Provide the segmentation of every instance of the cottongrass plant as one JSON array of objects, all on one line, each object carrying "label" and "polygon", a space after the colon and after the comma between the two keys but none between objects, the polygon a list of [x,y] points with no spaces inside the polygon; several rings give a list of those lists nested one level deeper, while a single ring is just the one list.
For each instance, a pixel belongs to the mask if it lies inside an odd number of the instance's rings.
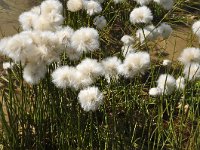
[{"label": "cottongrass plant", "polygon": [[101,30],[102,29],[106,27],[107,23],[107,22],[104,16],[96,16],[93,21],[95,26],[99,29]]},{"label": "cottongrass plant", "polygon": [[200,20],[198,21],[196,21],[192,26],[192,30],[195,35],[200,39]]},{"label": "cottongrass plant", "polygon": [[89,110],[95,111],[99,106],[100,105],[103,103],[103,95],[99,90],[97,87],[88,87],[88,88],[81,90],[79,94],[78,93],[78,97],[79,103],[80,103],[82,108],[86,111],[91,111]]},{"label": "cottongrass plant", "polygon": [[153,0],[134,0],[138,3],[137,4],[143,5],[147,5]]},{"label": "cottongrass plant", "polygon": [[192,48],[194,52],[180,56],[181,64],[167,61],[162,65],[163,58],[157,62],[153,54],[159,42],[167,40],[172,34],[172,26],[168,21],[175,8],[179,7],[178,3],[173,7],[173,0],[137,0],[131,1],[115,0],[111,1],[97,0],[62,0],[62,4],[59,0],[45,0],[38,5],[20,15],[19,20],[23,31],[13,36],[0,39],[0,52],[10,58],[10,63],[15,65],[3,71],[0,80],[2,99],[0,103],[1,129],[0,136],[0,147],[7,149],[152,149],[195,149],[199,149],[199,109],[198,105],[200,88],[199,83],[199,73],[198,48]]},{"label": "cottongrass plant", "polygon": [[132,12],[130,14],[130,22],[134,24],[139,23],[148,23],[152,21],[153,20],[153,16],[151,11],[148,7],[144,6],[142,6],[138,8],[134,8]]},{"label": "cottongrass plant", "polygon": [[174,2],[173,0],[155,0],[153,1],[160,5],[166,10],[170,10],[173,6]]},{"label": "cottongrass plant", "polygon": [[140,75],[145,73],[145,72],[150,66],[150,55],[146,52],[137,52],[135,53],[129,53],[126,57],[122,65],[119,66],[119,70],[120,74],[126,77],[131,78],[137,76],[135,75]]}]

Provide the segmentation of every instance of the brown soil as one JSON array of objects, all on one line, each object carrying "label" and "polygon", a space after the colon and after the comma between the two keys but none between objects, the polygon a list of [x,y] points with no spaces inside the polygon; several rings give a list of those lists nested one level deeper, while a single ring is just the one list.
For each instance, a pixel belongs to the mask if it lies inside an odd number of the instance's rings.
[{"label": "brown soil", "polygon": [[[165,54],[164,58],[166,59],[167,58],[171,60],[177,61],[177,59],[184,48],[189,47],[199,47],[198,39],[192,34],[192,30],[190,28],[186,27],[180,27],[175,29],[171,35],[166,41],[158,42],[157,41],[157,46],[156,46],[160,52],[164,52]],[[158,53],[157,55],[159,55]]]},{"label": "brown soil", "polygon": [[35,0],[1,0],[0,3],[0,37],[9,36],[14,34],[17,33],[20,27],[18,20],[19,15],[23,12],[27,10],[32,6],[35,5]]}]

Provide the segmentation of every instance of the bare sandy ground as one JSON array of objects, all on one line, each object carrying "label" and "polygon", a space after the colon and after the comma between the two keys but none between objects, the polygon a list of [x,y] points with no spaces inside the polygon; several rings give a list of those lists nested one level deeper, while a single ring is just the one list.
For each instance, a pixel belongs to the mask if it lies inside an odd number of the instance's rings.
[{"label": "bare sandy ground", "polygon": [[158,42],[157,45],[158,49],[160,49],[164,51],[169,54],[165,57],[172,60],[177,61],[177,59],[182,51],[184,49],[188,47],[199,47],[199,44],[197,39],[192,33],[192,32],[191,28],[187,27],[178,27],[174,29],[172,34],[171,35],[167,40],[162,42]]},{"label": "bare sandy ground", "polygon": [[34,1],[36,0],[0,0],[0,37],[9,36],[14,34],[18,32],[20,26],[19,25],[18,20],[18,16],[23,12],[27,10],[32,7],[32,6],[36,4]]}]

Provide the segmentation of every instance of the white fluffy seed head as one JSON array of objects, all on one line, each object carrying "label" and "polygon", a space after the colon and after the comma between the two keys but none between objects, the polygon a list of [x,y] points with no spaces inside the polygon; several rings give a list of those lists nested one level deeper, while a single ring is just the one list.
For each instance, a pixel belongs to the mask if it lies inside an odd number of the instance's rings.
[{"label": "white fluffy seed head", "polygon": [[67,5],[67,9],[72,12],[76,12],[82,9],[83,7],[83,1],[81,0],[68,0]]},{"label": "white fluffy seed head", "polygon": [[200,79],[200,64],[198,63],[190,63],[192,64],[187,64],[184,68],[183,72],[185,76],[185,78],[191,81],[194,81]]},{"label": "white fluffy seed head", "polygon": [[99,47],[99,35],[97,31],[93,28],[80,28],[79,30],[75,31],[71,39],[71,44],[72,48],[73,48],[79,52],[83,53],[84,52],[93,51],[98,49]]},{"label": "white fluffy seed head", "polygon": [[77,70],[86,75],[89,76],[94,79],[98,77],[99,76],[103,75],[103,68],[101,64],[95,59],[85,58],[87,59],[82,60],[82,62],[76,66]]},{"label": "white fluffy seed head", "polygon": [[99,90],[97,87],[88,87],[88,88],[81,90],[79,94],[78,95],[78,100],[81,105],[81,106],[84,110],[85,111],[93,111],[97,110],[99,106],[103,103],[103,95]]},{"label": "white fluffy seed head", "polygon": [[161,89],[162,93],[168,95],[172,94],[175,89],[176,85],[176,81],[173,76],[172,76],[168,74],[164,74],[160,75],[157,81],[157,87]]},{"label": "white fluffy seed head", "polygon": [[125,76],[126,77],[131,77],[131,78],[135,76],[136,75],[140,74],[144,74],[147,69],[149,68],[150,64],[150,55],[146,52],[138,52],[136,53],[129,53],[126,57],[122,65],[119,66],[119,73]]},{"label": "white fluffy seed head", "polygon": [[167,39],[171,34],[173,30],[172,30],[171,26],[166,23],[162,23],[157,29],[158,33],[164,38],[162,39]]},{"label": "white fluffy seed head", "polygon": [[176,80],[176,88],[182,90],[185,88],[185,81],[184,77],[179,76]]},{"label": "white fluffy seed head", "polygon": [[29,11],[21,14],[19,18],[19,20],[24,30],[31,30],[29,29],[44,31],[48,30],[49,31],[56,31],[57,28],[62,24],[64,19],[62,15],[62,4],[57,0],[46,0],[42,2],[40,6],[37,6],[33,8]]},{"label": "white fluffy seed head", "polygon": [[55,33],[54,32],[46,31],[40,32],[42,31],[23,31],[25,32],[21,32],[20,34],[28,36],[30,39],[31,37],[32,42],[30,46],[28,46],[30,50],[28,52],[27,50],[26,58],[28,62],[33,62],[35,63],[40,62],[44,62],[47,64],[49,64],[54,61],[58,61],[61,53],[64,52],[62,51],[64,50],[59,47],[60,45],[58,41],[58,39]]},{"label": "white fluffy seed head", "polygon": [[147,5],[153,0],[133,0],[137,2],[137,4],[143,5]]},{"label": "white fluffy seed head", "polygon": [[162,94],[162,90],[160,88],[156,87],[155,88],[151,88],[149,91],[149,95],[154,97],[158,96]]},{"label": "white fluffy seed head", "polygon": [[114,77],[118,76],[118,66],[122,64],[120,63],[122,63],[120,59],[119,59],[115,56],[113,57],[109,57],[103,60],[102,63],[103,68],[104,72],[104,75],[108,75],[112,77]]},{"label": "white fluffy seed head", "polygon": [[48,64],[54,61],[60,60],[59,59],[59,57],[62,52],[63,52],[62,49],[58,48],[58,44],[57,37],[54,32],[36,32],[32,34],[32,36],[34,43],[35,47],[34,47],[32,55],[29,55],[28,58],[29,62],[31,60],[38,62],[36,61],[43,61],[47,63]]},{"label": "white fluffy seed head", "polygon": [[57,68],[52,74],[52,82],[57,86],[55,87],[62,88],[71,87],[76,88],[77,86],[76,80],[75,79],[77,72],[77,71],[74,67],[64,66],[63,67]]},{"label": "white fluffy seed head", "polygon": [[162,65],[165,66],[170,67],[172,65],[172,61],[167,59],[163,60],[163,61]]},{"label": "white fluffy seed head", "polygon": [[64,47],[68,47],[70,45],[72,34],[73,36],[74,31],[71,27],[67,26],[63,28],[61,28],[61,29],[56,31],[55,34],[57,37],[59,45],[62,45]]},{"label": "white fluffy seed head", "polygon": [[116,4],[124,2],[126,0],[114,0],[112,1]]},{"label": "white fluffy seed head", "polygon": [[148,7],[144,6],[142,6],[138,8],[134,8],[132,12],[130,14],[130,22],[134,24],[139,23],[148,23],[152,21],[153,20],[153,16],[151,11]]},{"label": "white fluffy seed head", "polygon": [[33,64],[31,63],[30,65],[30,63],[26,65],[23,71],[23,77],[26,82],[30,84],[38,84],[41,79],[45,77],[46,71],[47,71],[46,64]]},{"label": "white fluffy seed head", "polygon": [[39,16],[41,13],[41,7],[40,6],[36,6],[32,8],[31,8],[30,12],[37,14]]},{"label": "white fluffy seed head", "polygon": [[12,69],[15,64],[16,63],[10,62],[3,62],[3,69],[7,70],[8,69]]},{"label": "white fluffy seed head", "polygon": [[153,1],[160,5],[166,10],[168,10],[172,9],[174,2],[173,0],[155,0]]},{"label": "white fluffy seed head", "polygon": [[87,14],[91,16],[95,14],[99,14],[102,10],[101,4],[97,1],[89,0],[91,1],[84,1],[84,10],[85,8],[87,10]]},{"label": "white fluffy seed head", "polygon": [[79,89],[84,88],[89,86],[95,82],[95,80],[89,76],[77,70],[77,73],[75,77],[75,81],[77,85],[77,89]]},{"label": "white fluffy seed head", "polygon": [[105,0],[94,0],[102,4]]},{"label": "white fluffy seed head", "polygon": [[6,49],[8,41],[13,37],[4,37],[6,38],[2,38],[0,41],[0,51],[3,55],[7,55],[8,53]]},{"label": "white fluffy seed head", "polygon": [[52,14],[58,13],[56,14],[61,14],[63,9],[63,7],[61,3],[62,2],[60,2],[57,0],[46,0],[42,2],[41,5],[41,14],[44,15],[48,15],[54,13]]},{"label": "white fluffy seed head", "polygon": [[35,21],[33,24],[34,30],[43,31],[56,31],[59,26],[63,23],[63,19],[62,15],[54,14],[56,15],[49,15],[43,16],[45,15],[38,16],[40,17],[36,20]]},{"label": "white fluffy seed head", "polygon": [[193,33],[199,37],[200,39],[200,20],[198,21],[197,21],[192,25],[192,29]]},{"label": "white fluffy seed head", "polygon": [[149,25],[144,28],[143,29],[141,28],[136,31],[136,38],[139,39],[140,43],[143,43],[145,41],[149,42],[147,41],[152,41],[156,39],[157,39],[157,38],[159,35],[157,30],[154,25]]},{"label": "white fluffy seed head", "polygon": [[26,61],[27,56],[30,52],[31,54],[33,50],[32,48],[33,48],[32,44],[33,46],[33,40],[28,36],[24,34],[20,33],[21,34],[17,34],[10,38],[8,38],[6,42],[4,41],[3,43],[5,44],[3,49],[2,50],[3,54],[7,55],[9,57],[15,61],[17,62],[22,61],[20,62],[25,63]]},{"label": "white fluffy seed head", "polygon": [[96,16],[93,21],[95,26],[99,29],[102,29],[106,27],[107,23],[107,22],[104,16]]},{"label": "white fluffy seed head", "polygon": [[180,62],[182,62],[184,65],[192,63],[200,63],[200,50],[199,48],[189,47],[190,48],[185,48],[182,53],[181,53],[179,58],[178,58]]},{"label": "white fluffy seed head", "polygon": [[44,45],[48,47],[48,48],[52,48],[56,46],[54,45],[58,45],[58,42],[57,37],[55,33],[50,31],[35,31],[31,33],[30,36],[32,37],[33,41],[36,45]]},{"label": "white fluffy seed head", "polygon": [[133,37],[128,35],[124,35],[121,39],[121,41],[122,41],[124,45],[133,45],[134,43],[134,38]]},{"label": "white fluffy seed head", "polygon": [[34,24],[33,26],[34,22],[36,22],[36,20],[37,20],[39,16],[36,14],[32,12],[26,12],[22,13],[19,17],[19,21],[23,30],[32,30],[34,26]]}]

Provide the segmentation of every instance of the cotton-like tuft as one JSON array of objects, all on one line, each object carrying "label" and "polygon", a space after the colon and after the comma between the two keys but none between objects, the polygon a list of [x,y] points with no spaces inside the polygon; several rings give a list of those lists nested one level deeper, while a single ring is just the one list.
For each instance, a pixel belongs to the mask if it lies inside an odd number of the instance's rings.
[{"label": "cotton-like tuft", "polygon": [[44,45],[48,47],[49,48],[55,48],[55,46],[59,44],[57,38],[58,40],[58,38],[54,32],[48,31],[36,31],[32,32],[32,36],[31,34],[33,40],[36,45]]},{"label": "cotton-like tuft", "polygon": [[183,72],[185,76],[185,78],[192,81],[199,80],[200,78],[200,64],[196,63],[190,63],[192,64],[187,64],[184,68]]},{"label": "cotton-like tuft", "polygon": [[16,62],[22,61],[21,62],[22,64],[31,63],[41,63],[45,62],[45,64],[49,64],[53,62],[54,61],[58,61],[61,53],[63,52],[63,49],[60,49],[56,34],[55,36],[55,33],[48,31],[43,32],[39,31],[24,31],[18,34],[17,34],[12,37],[4,39],[1,40],[0,45],[0,49],[4,55],[6,55],[12,59]]},{"label": "cotton-like tuft", "polygon": [[183,90],[185,87],[185,81],[184,77],[179,76],[176,81],[176,88],[179,89]]},{"label": "cotton-like tuft", "polygon": [[99,47],[99,35],[97,31],[93,28],[80,28],[79,30],[75,31],[71,39],[71,44],[72,48],[73,48],[79,52],[81,53],[91,51],[97,50]]},{"label": "cotton-like tuft", "polygon": [[124,35],[121,39],[121,41],[122,41],[124,45],[133,45],[134,43],[134,38],[133,37],[128,35]]},{"label": "cotton-like tuft", "polygon": [[72,34],[73,36],[74,31],[71,27],[67,26],[63,28],[62,27],[59,31],[58,29],[55,34],[57,37],[59,45],[62,45],[62,47],[68,47],[70,45]]},{"label": "cotton-like tuft", "polygon": [[131,78],[135,76],[136,75],[140,74],[144,74],[146,70],[150,67],[150,55],[146,52],[139,52],[135,53],[129,53],[126,57],[122,65],[119,66],[119,73],[126,77]]},{"label": "cotton-like tuft", "polygon": [[15,64],[16,63],[10,62],[3,62],[3,69],[7,70],[8,69],[12,69]]},{"label": "cotton-like tuft", "polygon": [[158,96],[162,94],[162,90],[160,88],[156,87],[155,88],[151,88],[149,91],[149,95],[154,97]]},{"label": "cotton-like tuft", "polygon": [[104,70],[103,69],[102,65],[95,59],[85,58],[87,59],[82,60],[82,62],[76,66],[77,70],[86,75],[92,78],[93,79],[97,78],[99,76],[103,75]]},{"label": "cotton-like tuft", "polygon": [[75,77],[75,81],[77,86],[77,90],[78,89],[84,88],[89,86],[95,82],[95,79],[90,76],[88,76],[88,75],[81,72],[77,70],[77,73]]},{"label": "cotton-like tuft", "polygon": [[153,0],[133,0],[137,2],[137,4],[143,5],[147,5]]},{"label": "cotton-like tuft", "polygon": [[106,27],[107,23],[107,22],[104,16],[99,16],[95,17],[93,21],[95,26],[99,29],[102,29]]},{"label": "cotton-like tuft", "polygon": [[102,4],[105,0],[94,0]]},{"label": "cotton-like tuft", "polygon": [[139,23],[148,23],[152,21],[153,20],[153,16],[151,11],[148,7],[144,6],[142,6],[138,8],[134,8],[132,12],[130,14],[130,22],[134,24]]},{"label": "cotton-like tuft", "polygon": [[63,8],[62,3],[57,0],[46,0],[42,2],[41,5],[41,13],[42,15],[57,14],[62,14],[62,12]]},{"label": "cotton-like tuft", "polygon": [[178,58],[180,62],[182,62],[184,65],[192,63],[200,63],[200,50],[199,48],[189,47],[190,48],[185,48],[180,55],[180,57]]},{"label": "cotton-like tuft", "polygon": [[28,36],[24,34],[17,34],[12,37],[8,38],[6,38],[7,41],[2,42],[3,45],[2,52],[5,56],[6,55],[12,59],[17,62],[21,61],[22,63],[26,62],[26,59],[28,54],[33,52],[33,40]]},{"label": "cotton-like tuft", "polygon": [[100,3],[96,1],[91,0],[89,1],[84,1],[84,8],[86,9],[87,13],[87,14],[91,16],[95,14],[99,14],[102,10],[101,4]]},{"label": "cotton-like tuft", "polygon": [[99,90],[97,87],[88,87],[88,88],[81,90],[79,94],[78,95],[78,100],[81,105],[81,106],[84,110],[85,111],[93,111],[97,110],[99,106],[103,103],[103,95]]},{"label": "cotton-like tuft", "polygon": [[77,88],[77,85],[75,77],[76,77],[77,73],[77,72],[76,68],[67,66],[62,66],[64,67],[57,68],[52,74],[52,81],[56,86],[56,87],[60,88],[64,88],[65,89],[66,87],[70,87]]},{"label": "cotton-like tuft", "polygon": [[114,3],[117,4],[124,2],[126,0],[113,0]]},{"label": "cotton-like tuft", "polygon": [[192,29],[193,33],[199,37],[200,39],[200,20],[198,21],[197,21],[192,25]]},{"label": "cotton-like tuft", "polygon": [[39,16],[36,14],[32,12],[26,12],[22,13],[19,17],[19,21],[23,30],[32,30],[34,27],[34,22],[36,22]]},{"label": "cotton-like tuft", "polygon": [[118,77],[118,68],[121,64],[122,63],[120,59],[119,59],[115,56],[113,57],[109,57],[103,60],[102,63],[103,68],[104,72],[104,74],[108,82],[109,83],[110,83],[110,79],[112,78],[117,79]]},{"label": "cotton-like tuft", "polygon": [[171,34],[173,30],[172,30],[171,26],[166,23],[162,23],[157,29],[158,33],[164,38],[162,39],[167,39]]},{"label": "cotton-like tuft", "polygon": [[4,37],[6,38],[2,38],[0,41],[0,52],[5,55],[7,55],[7,51],[6,48],[8,41],[13,37]]},{"label": "cotton-like tuft", "polygon": [[67,9],[72,12],[76,12],[82,9],[83,7],[83,1],[81,0],[68,0],[67,3]]},{"label": "cotton-like tuft", "polygon": [[172,76],[168,74],[164,74],[160,75],[157,81],[157,87],[161,89],[162,93],[168,95],[172,94],[175,89],[176,85],[176,81],[173,76]]},{"label": "cotton-like tuft", "polygon": [[143,29],[141,28],[136,31],[136,38],[138,38],[141,44],[142,43],[145,41],[151,41],[156,40],[159,35],[157,30],[155,26],[153,25],[149,25],[144,28]]},{"label": "cotton-like tuft", "polygon": [[168,10],[172,9],[174,2],[173,0],[155,0],[153,1],[160,5],[166,10]]},{"label": "cotton-like tuft", "polygon": [[62,24],[64,19],[62,15],[56,14],[52,14],[54,15],[50,15],[42,16],[44,15],[39,16],[39,17],[33,24],[33,26],[35,30],[44,31],[56,31],[58,27]]},{"label": "cotton-like tuft", "polygon": [[41,10],[40,6],[34,6],[36,7],[32,7],[30,11],[31,12],[37,14],[39,16],[41,14]]},{"label": "cotton-like tuft", "polygon": [[47,71],[46,64],[31,64],[33,63],[29,64],[31,63],[27,64],[24,68],[23,73],[23,77],[26,82],[30,84],[34,84],[32,85],[38,84],[40,80],[44,78]]},{"label": "cotton-like tuft", "polygon": [[46,0],[42,2],[40,6],[37,6],[33,8],[29,11],[22,13],[19,18],[19,21],[24,31],[25,30],[30,30],[49,31],[56,31],[58,27],[60,27],[63,22],[64,19],[62,15],[62,4],[57,0]]},{"label": "cotton-like tuft", "polygon": [[167,59],[163,60],[163,61],[162,65],[165,66],[170,67],[172,65],[172,61]]},{"label": "cotton-like tuft", "polygon": [[[37,32],[33,34],[34,40],[33,40],[36,45],[37,45],[34,50],[34,53],[31,53],[33,54],[29,56],[29,60],[32,59],[34,61],[44,61],[48,64],[52,63],[54,61],[58,61],[60,55],[63,51],[62,49],[58,48],[58,44],[57,37],[54,32]],[[33,56],[35,57],[32,57]]]}]

